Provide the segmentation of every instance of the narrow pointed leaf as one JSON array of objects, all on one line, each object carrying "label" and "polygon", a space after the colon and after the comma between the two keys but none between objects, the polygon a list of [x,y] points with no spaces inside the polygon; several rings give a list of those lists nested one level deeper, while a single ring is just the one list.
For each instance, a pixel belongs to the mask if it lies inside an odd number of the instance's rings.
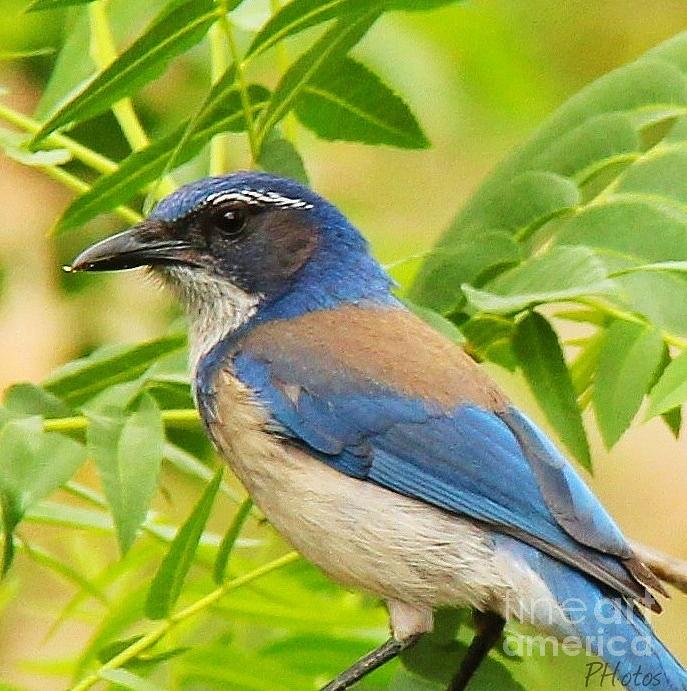
[{"label": "narrow pointed leaf", "polygon": [[[58,233],[81,225],[102,213],[108,212],[129,200],[162,175],[166,170],[175,168],[196,156],[215,135],[224,132],[237,132],[245,129],[245,119],[239,94],[232,80],[229,90],[212,91],[195,120],[186,122],[167,135],[153,142],[147,147],[128,156],[113,173],[99,177],[89,191],[75,199],[64,213],[57,227]],[[266,102],[270,92],[258,85],[250,85],[248,92],[254,118]]]},{"label": "narrow pointed leaf", "polygon": [[258,54],[267,50],[287,37],[292,36],[306,29],[345,14],[354,12],[364,7],[365,0],[294,0],[287,4],[269,20],[256,36],[248,51],[248,55]]},{"label": "narrow pointed leaf", "polygon": [[123,97],[128,96],[163,72],[170,61],[200,41],[220,12],[211,0],[190,0],[158,17],[136,41],[53,115],[44,125],[34,138],[34,142],[38,142],[56,129],[74,122],[79,122],[94,116],[106,110]]},{"label": "narrow pointed leaf", "polygon": [[41,417],[11,419],[0,431],[0,508],[5,537],[2,570],[4,576],[11,563],[14,551],[12,535],[28,508],[58,488],[71,477],[85,460],[86,454],[83,445],[59,434],[43,432]]},{"label": "narrow pointed leaf", "polygon": [[625,321],[616,321],[607,330],[599,358],[593,394],[593,403],[596,416],[604,442],[610,449],[627,429],[638,411],[644,396],[650,387],[657,369],[660,366],[664,348],[663,339],[656,329]]},{"label": "narrow pointed leaf", "polygon": [[61,399],[70,405],[79,405],[106,389],[120,383],[134,379],[142,374],[161,357],[184,347],[186,340],[184,335],[175,335],[133,346],[118,348],[113,352],[95,353],[91,356],[71,363],[48,378],[43,387],[46,391]]},{"label": "narrow pointed leaf", "polygon": [[340,60],[329,62],[312,77],[294,104],[295,114],[303,124],[324,139],[356,141],[371,144],[384,144],[406,148],[426,148],[429,144],[417,121],[404,101],[365,66],[350,58],[345,57]]},{"label": "narrow pointed leaf", "polygon": [[[286,38],[293,36],[307,29],[335,18],[343,17],[370,6],[370,0],[294,0],[284,6],[279,12],[272,16],[257,34],[248,51],[248,55],[259,54],[269,49]],[[449,4],[457,0],[380,0],[379,5],[385,10],[397,10],[420,11],[432,9]]]},{"label": "narrow pointed leaf", "polygon": [[687,401],[687,352],[683,352],[670,363],[650,393],[650,402],[647,419],[667,412],[681,405]]},{"label": "narrow pointed leaf", "polygon": [[366,8],[338,20],[329,31],[292,65],[283,77],[276,88],[268,105],[262,115],[258,124],[259,137],[263,142],[272,129],[291,108],[295,100],[314,76],[331,61],[335,61],[343,57],[352,47],[358,43],[374,23],[381,13],[381,8],[379,2],[374,2]]},{"label": "narrow pointed leaf", "polygon": [[590,470],[591,462],[588,441],[583,425],[573,386],[556,333],[546,319],[536,312],[531,312],[517,324],[513,339],[513,348],[528,383],[543,411],[565,445],[580,463]]},{"label": "narrow pointed leaf", "polygon": [[258,163],[263,170],[281,175],[290,178],[307,185],[309,181],[302,158],[294,146],[287,140],[280,137],[271,136],[263,146]]},{"label": "narrow pointed leaf", "polygon": [[165,556],[151,584],[146,601],[146,615],[152,619],[159,619],[168,616],[180,593],[185,579],[192,564],[194,556],[208,518],[222,479],[222,468],[220,468],[205,490],[189,517],[180,529],[172,543],[169,551]]},{"label": "narrow pointed leaf", "polygon": [[234,547],[245,522],[251,511],[253,504],[251,498],[246,498],[238,508],[231,523],[230,524],[218,550],[213,570],[213,577],[216,583],[220,584],[224,582],[227,567]]}]

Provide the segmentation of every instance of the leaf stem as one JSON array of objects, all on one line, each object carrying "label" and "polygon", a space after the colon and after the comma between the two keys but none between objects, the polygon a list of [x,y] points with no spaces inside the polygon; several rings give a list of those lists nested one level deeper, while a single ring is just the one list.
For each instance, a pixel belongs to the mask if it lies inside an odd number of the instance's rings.
[{"label": "leaf stem", "polygon": [[85,691],[102,679],[103,672],[122,667],[159,642],[167,633],[180,624],[208,608],[228,593],[252,582],[276,570],[284,567],[300,559],[300,554],[292,551],[283,556],[230,581],[219,587],[189,606],[183,609],[155,627],[148,633],[133,643],[100,667],[97,671],[85,678],[70,689],[70,691]]},{"label": "leaf stem", "polygon": [[[649,327],[653,326],[646,319],[636,314],[618,307],[598,298],[588,297],[580,297],[574,301],[580,304],[583,304],[617,319],[634,323]],[[687,338],[682,337],[663,329],[659,329],[663,340],[668,344],[679,348],[683,350],[687,350]]]},{"label": "leaf stem", "polygon": [[[209,31],[210,53],[211,83],[216,84],[230,65],[229,57],[227,31],[228,26],[226,19],[227,10],[225,2],[218,2],[221,14]],[[219,175],[227,171],[228,167],[227,153],[228,137],[224,132],[213,137],[210,146],[210,160],[209,171],[210,175]]]},{"label": "leaf stem", "polygon": [[257,162],[260,152],[260,146],[255,128],[255,124],[246,81],[244,72],[245,64],[240,60],[238,49],[234,37],[231,25],[225,13],[217,20],[224,34],[231,53],[232,59],[236,67],[236,74],[241,102],[246,125],[246,129],[251,153],[252,167]]},{"label": "leaf stem", "polygon": [[[94,61],[100,69],[106,68],[116,59],[118,55],[106,12],[106,0],[97,0],[88,5],[91,35],[91,54]],[[130,97],[126,97],[112,106],[112,111],[120,126],[123,134],[133,151],[142,149],[149,145],[149,140],[136,114]],[[159,182],[158,189],[164,195],[171,193],[177,187],[171,179],[167,178]]]}]

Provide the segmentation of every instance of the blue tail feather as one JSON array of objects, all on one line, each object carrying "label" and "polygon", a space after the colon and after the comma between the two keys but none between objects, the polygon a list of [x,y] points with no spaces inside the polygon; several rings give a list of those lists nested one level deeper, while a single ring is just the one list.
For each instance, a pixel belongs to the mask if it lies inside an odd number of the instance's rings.
[{"label": "blue tail feather", "polygon": [[504,542],[508,541],[507,549],[514,556],[523,558],[543,580],[571,623],[569,631],[560,632],[559,636],[572,634],[580,640],[582,648],[599,657],[604,662],[589,662],[584,688],[617,688],[622,686],[633,691],[652,689],[660,691],[687,691],[687,672],[658,638],[636,604],[629,601],[610,588],[571,567],[514,540],[500,538]]}]

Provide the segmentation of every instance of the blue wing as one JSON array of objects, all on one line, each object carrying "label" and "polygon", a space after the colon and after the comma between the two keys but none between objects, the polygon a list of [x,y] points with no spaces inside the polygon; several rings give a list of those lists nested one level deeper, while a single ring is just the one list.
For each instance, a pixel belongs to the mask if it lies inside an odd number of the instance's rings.
[{"label": "blue wing", "polygon": [[[636,560],[618,527],[563,456],[537,427],[510,404],[496,411],[464,399],[448,409],[425,396],[415,396],[390,385],[391,371],[377,377],[343,366],[324,348],[298,352],[280,346],[278,332],[272,346],[253,348],[248,340],[231,355],[234,374],[249,387],[272,415],[283,435],[341,472],[456,513],[484,522],[598,578],[623,594],[646,599],[648,593],[630,572]],[[421,366],[399,356],[397,360],[399,371]],[[470,370],[459,372],[446,371],[443,376],[472,376]]]}]

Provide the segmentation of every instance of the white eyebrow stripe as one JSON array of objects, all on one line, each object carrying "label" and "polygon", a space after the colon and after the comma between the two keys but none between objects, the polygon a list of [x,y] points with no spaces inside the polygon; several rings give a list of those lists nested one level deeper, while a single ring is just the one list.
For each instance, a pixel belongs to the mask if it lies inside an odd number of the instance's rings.
[{"label": "white eyebrow stripe", "polygon": [[236,201],[251,205],[266,205],[270,204],[280,208],[305,209],[313,209],[313,205],[299,198],[290,198],[273,191],[244,189],[239,191],[229,192],[217,192],[209,195],[206,199],[207,203],[217,204],[229,201]]}]

